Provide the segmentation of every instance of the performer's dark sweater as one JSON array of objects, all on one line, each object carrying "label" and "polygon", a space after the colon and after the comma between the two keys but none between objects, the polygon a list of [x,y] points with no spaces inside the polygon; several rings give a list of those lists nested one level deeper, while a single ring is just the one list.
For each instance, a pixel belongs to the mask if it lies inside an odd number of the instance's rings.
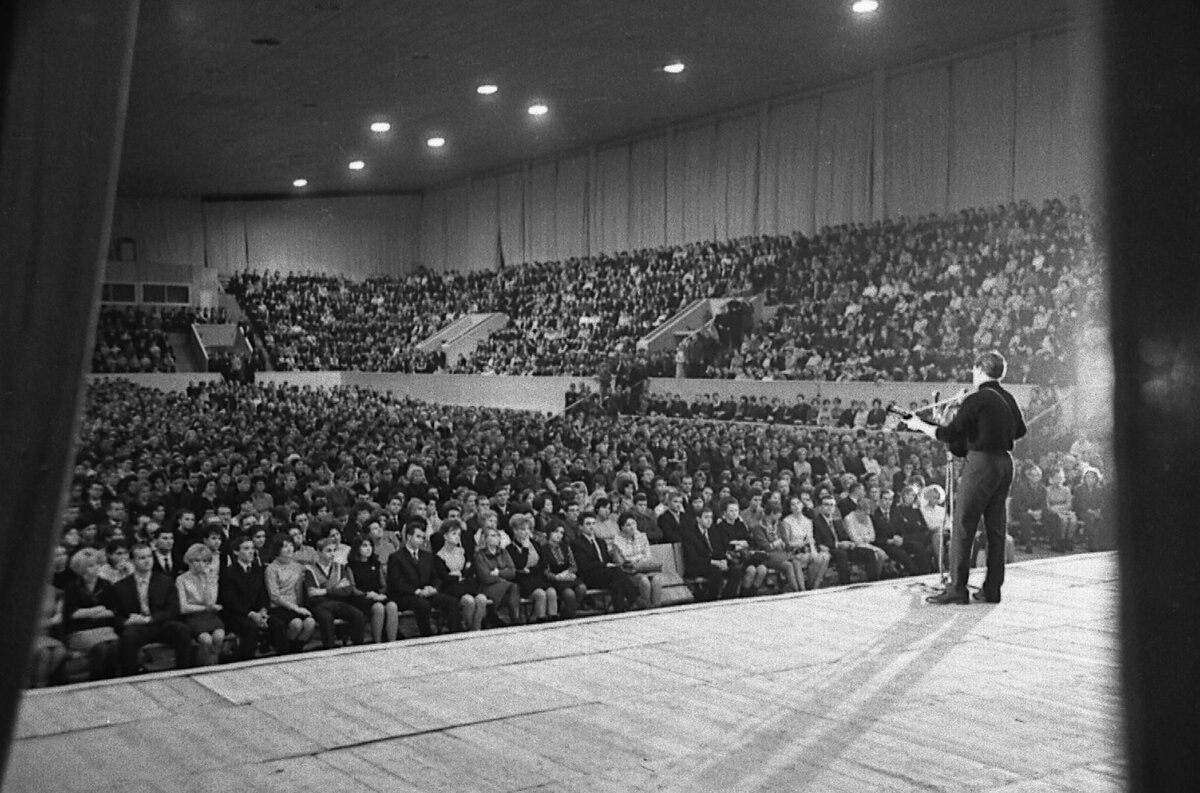
[{"label": "performer's dark sweater", "polygon": [[1027,431],[1020,409],[1012,395],[1000,386],[997,381],[986,381],[979,386],[977,391],[967,396],[950,424],[938,428],[936,434],[937,440],[947,443],[955,453],[964,448],[969,451],[994,452],[1007,452],[1012,450],[1015,440],[1024,437]]}]

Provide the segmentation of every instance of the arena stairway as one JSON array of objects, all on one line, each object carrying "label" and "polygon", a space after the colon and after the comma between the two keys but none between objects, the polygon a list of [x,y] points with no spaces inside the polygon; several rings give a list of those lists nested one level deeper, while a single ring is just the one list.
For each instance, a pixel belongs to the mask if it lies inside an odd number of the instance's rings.
[{"label": "arena stairway", "polygon": [[471,313],[458,318],[420,342],[415,348],[422,353],[431,354],[444,349],[448,363],[452,364],[458,360],[460,356],[469,356],[481,342],[494,332],[508,326],[509,318],[505,313],[493,312],[491,313]]},{"label": "arena stairway", "polygon": [[190,331],[179,331],[166,334],[174,354],[177,372],[207,372],[207,364],[194,336]]}]

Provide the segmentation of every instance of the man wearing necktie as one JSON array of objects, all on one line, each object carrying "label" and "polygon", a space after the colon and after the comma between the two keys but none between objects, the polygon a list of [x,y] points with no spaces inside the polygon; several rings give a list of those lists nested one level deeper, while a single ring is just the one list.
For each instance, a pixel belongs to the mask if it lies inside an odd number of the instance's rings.
[{"label": "man wearing necktie", "polygon": [[159,528],[154,534],[154,569],[169,576],[173,579],[179,575],[181,571],[174,551],[175,545],[175,535],[174,531],[164,526]]},{"label": "man wearing necktie", "polygon": [[701,507],[694,521],[681,521],[680,532],[684,563],[683,575],[685,579],[704,579],[700,600],[715,600],[721,592],[725,578],[729,572],[729,566],[724,548],[714,548],[709,533],[714,521],[714,514],[711,505],[706,504]]},{"label": "man wearing necktie", "polygon": [[580,535],[573,544],[580,579],[590,588],[608,589],[612,592],[613,610],[621,613],[637,600],[639,593],[638,587],[631,576],[623,571],[612,559],[604,542],[594,535],[597,519],[595,513],[587,512],[582,515],[580,525]]},{"label": "man wearing necktie", "polygon": [[432,636],[431,613],[435,608],[439,611],[451,632],[459,632],[461,622],[457,599],[441,592],[443,583],[432,553],[424,549],[426,541],[426,526],[423,519],[409,521],[404,528],[404,546],[392,553],[387,562],[387,590],[389,598],[395,602],[401,611],[409,610],[413,612],[421,636]]}]

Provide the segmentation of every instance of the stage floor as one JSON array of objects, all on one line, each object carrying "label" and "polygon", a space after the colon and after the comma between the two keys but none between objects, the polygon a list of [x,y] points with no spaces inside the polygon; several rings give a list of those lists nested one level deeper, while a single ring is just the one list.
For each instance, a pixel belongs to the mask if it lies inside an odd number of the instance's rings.
[{"label": "stage floor", "polygon": [[915,579],[538,626],[428,639],[34,692],[24,698],[5,791],[386,791],[801,791],[1118,791],[1124,782],[1117,681],[1117,567],[1114,553],[1065,557],[1010,565],[1002,605],[927,606]]}]

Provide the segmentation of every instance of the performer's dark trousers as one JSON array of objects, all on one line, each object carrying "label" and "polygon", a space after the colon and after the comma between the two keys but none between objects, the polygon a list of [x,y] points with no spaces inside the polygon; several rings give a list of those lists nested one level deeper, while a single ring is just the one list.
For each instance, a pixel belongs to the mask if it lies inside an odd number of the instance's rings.
[{"label": "performer's dark trousers", "polygon": [[954,584],[961,592],[966,590],[972,558],[971,551],[980,519],[983,518],[987,539],[987,572],[982,589],[993,600],[999,600],[1005,572],[1006,529],[1007,525],[1006,501],[1013,478],[1013,461],[1010,453],[969,451],[960,477],[955,511],[954,540],[958,545]]}]

